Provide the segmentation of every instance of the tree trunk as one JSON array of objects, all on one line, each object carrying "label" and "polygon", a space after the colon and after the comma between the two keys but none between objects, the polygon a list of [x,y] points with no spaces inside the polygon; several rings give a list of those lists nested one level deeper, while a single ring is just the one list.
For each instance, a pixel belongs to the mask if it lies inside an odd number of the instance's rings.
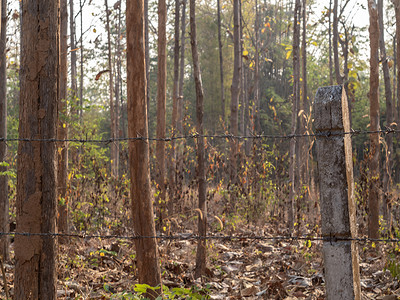
[{"label": "tree trunk", "polygon": [[[370,18],[369,34],[370,40],[370,89],[369,93],[370,101],[370,130],[375,131],[379,130],[379,96],[378,92],[379,86],[379,60],[378,56],[379,42],[379,34],[378,13],[375,0],[368,0],[368,6]],[[379,174],[379,133],[370,134],[370,176],[369,199],[369,212],[368,233],[370,238],[379,238],[379,187],[380,183]]]},{"label": "tree trunk", "polygon": [[220,0],[217,0],[217,12],[218,32],[218,37],[219,57],[220,75],[221,105],[221,117],[223,122],[225,122],[225,98],[224,83],[223,62],[222,46],[221,27],[221,9]]},{"label": "tree trunk", "polygon": [[331,87],[333,84],[333,72],[332,51],[332,26],[331,22],[332,8],[332,0],[329,0],[329,11],[328,30],[329,48],[329,80]]},{"label": "tree trunk", "polygon": [[[117,51],[116,64],[116,69],[115,92],[115,112],[116,110],[115,123],[116,121],[115,127],[116,137],[120,139],[121,135],[120,130],[121,132],[120,119],[124,117],[121,112],[122,100],[122,91],[121,93],[122,79],[121,75],[122,71],[121,60],[122,55],[121,46],[121,42],[122,36],[121,38],[122,16],[122,12],[121,1],[118,6],[118,18],[117,41],[117,46],[116,53]],[[121,169],[120,160],[120,155],[119,142],[117,145],[118,147],[117,154],[118,164],[117,166],[118,170],[118,174]],[[126,135],[122,135],[124,137]]]},{"label": "tree trunk", "polygon": [[[77,98],[77,60],[76,31],[75,24],[74,5],[74,1],[69,1],[70,5],[70,46],[71,58],[70,56],[71,64],[71,86],[70,90],[71,96],[70,94],[71,110],[71,123],[75,123],[77,120],[78,111],[77,109],[78,105]],[[74,147],[71,151],[73,166],[78,167],[79,154],[78,150]],[[72,132],[72,135],[76,134],[76,129],[74,125]]]},{"label": "tree trunk", "polygon": [[[130,138],[143,137],[148,137],[146,82],[146,76],[144,40],[144,0],[128,0],[126,6],[127,50],[127,81],[128,103],[128,134]],[[150,185],[149,162],[149,145],[147,140],[129,141],[132,211],[134,223],[134,233],[137,235],[151,237],[155,236],[155,225],[153,215],[152,194]],[[154,287],[161,284],[161,278],[157,242],[155,238],[135,239],[137,259],[138,277],[140,282]],[[156,299],[156,294],[151,296]]]},{"label": "tree trunk", "polygon": [[147,106],[147,114],[149,117],[150,101],[149,91],[150,73],[150,61],[149,48],[150,50],[149,43],[149,20],[148,13],[149,9],[148,8],[149,0],[144,0],[145,28],[145,52],[146,72],[146,88],[147,92],[146,96]]},{"label": "tree trunk", "polygon": [[[243,30],[242,5],[242,3],[240,0],[239,5],[239,11],[240,33],[240,67],[241,71],[240,78],[240,86],[239,107],[239,132],[241,135],[245,135],[245,126],[246,126],[244,121],[245,111],[245,106],[244,99],[245,95],[244,86],[244,77],[245,69],[244,71],[243,51],[244,49]],[[238,149],[240,152],[240,146],[238,142]]]},{"label": "tree trunk", "polygon": [[[68,22],[67,0],[61,0],[60,5],[60,53],[59,84],[59,113],[57,139],[62,140],[66,140],[68,137],[68,131],[66,118],[68,113],[67,104],[67,96],[68,66],[67,62],[68,50],[67,36]],[[59,148],[58,155],[57,186],[58,192],[58,232],[63,233],[68,233],[68,203],[66,197],[68,169],[68,151],[67,142],[61,141],[57,143]],[[60,238],[59,242],[66,242],[66,238]]]},{"label": "tree trunk", "polygon": [[396,56],[397,76],[397,115],[398,125],[400,122],[400,0],[393,0],[394,5],[395,9],[396,27]]},{"label": "tree trunk", "polygon": [[339,62],[339,57],[338,46],[339,42],[338,23],[338,0],[334,0],[333,17],[333,43],[334,63],[335,73],[337,84],[339,85],[343,83],[343,77],[341,76]]},{"label": "tree trunk", "polygon": [[180,59],[180,67],[179,90],[179,95],[177,104],[178,110],[177,115],[178,113],[177,120],[177,126],[178,132],[182,134],[183,132],[183,95],[184,79],[185,57],[185,49],[186,27],[186,0],[182,0],[182,4],[181,29],[181,44],[180,48],[181,52]]},{"label": "tree trunk", "polygon": [[[83,10],[84,2],[82,5],[82,0],[80,0],[80,77],[79,98],[79,124],[82,129],[83,127],[83,80],[84,76],[83,63],[84,54],[83,39]],[[80,148],[80,153],[82,153],[82,145]]]},{"label": "tree trunk", "polygon": [[[307,19],[306,9],[307,1],[303,0],[302,7],[302,30],[302,36],[302,90],[301,94],[302,98],[300,110],[301,111],[305,112],[299,116],[300,122],[301,132],[303,135],[308,133],[308,127],[312,124],[307,124],[307,121],[310,114],[310,104],[308,99],[307,80],[307,53],[306,49],[307,41],[306,29]],[[300,143],[301,158],[300,156],[301,164],[301,185],[309,188],[309,139],[305,137],[300,139]],[[308,193],[305,196],[305,201],[308,202]]]},{"label": "tree trunk", "polygon": [[[20,93],[19,137],[23,139],[56,139],[57,123],[57,104],[58,56],[58,1],[25,0],[22,5],[21,45]],[[45,141],[21,141],[18,146],[17,171],[17,197],[16,201],[17,211],[17,232],[36,233],[52,233],[56,231],[57,194],[56,189],[56,143]],[[15,299],[56,299],[56,246],[55,239],[51,236],[15,236]]]},{"label": "tree trunk", "polygon": [[253,114],[254,118],[253,119],[255,124],[254,125],[255,132],[258,134],[261,132],[260,112],[259,85],[259,19],[258,0],[256,0],[255,5],[256,18],[255,23],[255,65],[254,86],[255,86],[254,91],[254,101]]},{"label": "tree trunk", "polygon": [[[7,40],[6,36],[7,22],[7,0],[2,0],[0,8],[1,9],[0,36],[1,43],[0,44],[0,119],[1,117],[0,126],[0,138],[7,139],[7,83],[6,60],[6,52]],[[7,175],[0,175],[0,198],[0,232],[9,232],[9,210],[8,187],[8,179]],[[5,260],[9,260],[9,236],[5,235],[0,238],[0,255]],[[7,154],[7,144],[4,142],[0,142],[0,162],[6,162]],[[7,171],[7,166],[0,166],[0,173]]]},{"label": "tree trunk", "polygon": [[[180,26],[179,28],[180,22],[180,0],[175,0],[175,13],[174,36],[174,67],[173,90],[173,101],[171,134],[175,136],[177,132],[178,106],[179,90],[179,60]],[[170,193],[168,205],[168,214],[171,215],[173,214],[176,197],[176,182],[175,177],[177,173],[176,166],[175,140],[171,140],[171,146],[170,159],[168,160],[169,170],[169,191]]]},{"label": "tree trunk", "polygon": [[[158,54],[157,95],[157,138],[161,139],[165,138],[166,130],[166,27],[167,15],[166,0],[158,0]],[[163,221],[163,211],[165,207],[165,142],[163,141],[157,140],[156,145],[156,154],[158,170],[157,175],[157,182],[159,187],[160,193],[157,200],[160,211],[159,217],[161,222]]]},{"label": "tree trunk", "polygon": [[[296,0],[294,12],[293,43],[293,96],[292,115],[292,119],[291,134],[293,135],[297,133],[297,122],[298,110],[300,98],[300,62],[299,58],[300,30],[300,23],[299,25],[301,10],[301,4],[300,0]],[[295,197],[297,184],[296,175],[296,141],[293,137],[290,140],[290,157],[289,178],[290,184],[288,210],[288,226],[290,234],[293,234],[294,230]]]},{"label": "tree trunk", "polygon": [[[383,0],[378,0],[379,29],[380,39],[379,37],[380,58],[382,62],[382,66],[384,78],[385,91],[386,105],[386,125],[388,128],[392,127],[393,117],[392,95],[388,62],[388,57],[387,59],[386,52],[384,34],[383,11]],[[390,188],[392,168],[393,139],[393,134],[386,134],[386,142],[387,148],[386,153],[385,168],[383,180],[383,210],[384,220],[386,220],[386,224],[388,227],[390,220],[390,212],[389,208],[390,196]]]},{"label": "tree trunk", "polygon": [[[207,222],[206,188],[205,159],[204,146],[205,148],[203,133],[204,135],[203,126],[203,102],[204,98],[202,82],[197,46],[196,28],[195,9],[195,0],[190,0],[190,18],[191,40],[192,55],[196,93],[196,114],[197,118],[196,125],[196,130],[200,136],[197,139],[197,160],[198,164],[197,169],[197,173],[199,204],[199,208],[201,212],[199,215],[198,228],[198,232],[199,236],[206,236]],[[206,265],[206,239],[199,239],[197,249],[196,259],[195,278],[198,278],[205,275]]]},{"label": "tree trunk", "polygon": [[[240,5],[239,0],[233,0],[233,6],[234,34],[234,67],[231,89],[231,107],[230,130],[232,135],[237,136],[238,134],[238,111],[240,91],[241,64],[240,65],[241,55],[240,26]],[[238,143],[237,139],[231,139],[231,157],[230,168],[231,168],[230,175],[231,181],[234,185],[236,182],[237,172],[237,168],[236,164],[238,148]]]},{"label": "tree trunk", "polygon": [[[111,132],[111,139],[117,139],[116,124],[116,115],[114,103],[113,78],[112,58],[111,47],[112,47],[111,43],[110,20],[109,16],[111,12],[109,11],[108,6],[108,0],[105,0],[106,16],[107,44],[108,42],[108,58],[109,80],[109,96],[110,110]],[[118,147],[118,142],[113,142],[110,144],[111,154],[111,175],[118,178],[118,152],[119,154]]]}]

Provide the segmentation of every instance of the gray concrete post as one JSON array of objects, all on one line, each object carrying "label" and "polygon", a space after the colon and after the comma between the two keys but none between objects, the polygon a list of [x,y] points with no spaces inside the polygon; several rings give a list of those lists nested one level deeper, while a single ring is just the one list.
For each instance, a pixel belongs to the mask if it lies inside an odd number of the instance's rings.
[{"label": "gray concrete post", "polygon": [[317,135],[316,144],[320,189],[320,204],[322,227],[322,236],[327,238],[323,243],[323,252],[325,272],[326,294],[326,299],[337,299],[346,300],[361,299],[361,294],[357,243],[346,239],[356,237],[356,211],[354,193],[354,186],[352,156],[351,138],[349,134],[344,135],[343,132],[350,132],[350,123],[347,97],[343,86],[320,87],[316,94],[314,106],[314,122]]}]

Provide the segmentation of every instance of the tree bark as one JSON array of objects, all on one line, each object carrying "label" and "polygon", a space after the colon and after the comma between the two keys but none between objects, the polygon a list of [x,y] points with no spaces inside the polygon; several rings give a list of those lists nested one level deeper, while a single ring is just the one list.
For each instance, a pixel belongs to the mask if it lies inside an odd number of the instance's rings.
[{"label": "tree bark", "polygon": [[[58,1],[24,0],[22,6],[20,89],[19,139],[55,139],[57,129],[57,104],[58,56]],[[48,141],[22,141],[18,143],[17,174],[17,197],[16,201],[17,211],[17,232],[36,233],[52,233],[56,231],[57,194],[56,189],[56,143]],[[15,236],[15,299],[56,299],[56,246],[55,239],[51,236]]]},{"label": "tree bark", "polygon": [[[375,131],[379,130],[379,60],[378,56],[379,42],[379,30],[377,6],[375,0],[368,0],[368,7],[370,19],[369,33],[370,41],[370,89],[369,93],[370,101],[370,130]],[[379,173],[379,133],[370,134],[370,175],[369,198],[369,211],[368,234],[370,238],[379,238],[379,188],[380,184]]]},{"label": "tree bark", "polygon": [[224,81],[223,60],[222,47],[221,26],[221,9],[220,0],[217,0],[217,12],[218,32],[218,39],[219,59],[220,75],[221,105],[221,117],[223,122],[225,122],[225,100]]},{"label": "tree bark", "polygon": [[[127,42],[127,81],[128,103],[128,134],[130,138],[144,137],[148,136],[146,82],[144,26],[144,0],[127,0],[126,14]],[[134,233],[139,236],[144,236],[151,237],[155,236],[155,225],[153,217],[153,204],[152,206],[149,167],[149,146],[148,141],[139,139],[134,141],[129,142],[132,212],[134,223]],[[154,287],[161,284],[161,278],[157,242],[155,238],[135,239],[139,282],[147,284]],[[149,295],[154,299],[157,295]]]},{"label": "tree bark", "polygon": [[[0,107],[0,138],[7,139],[7,83],[6,60],[7,36],[6,38],[7,20],[7,0],[2,0],[0,8],[1,12],[0,33]],[[9,210],[8,187],[8,179],[7,175],[0,175],[0,198],[0,232],[9,232]],[[5,260],[9,260],[9,236],[5,235],[0,238],[0,255]],[[7,154],[7,146],[6,142],[0,142],[0,162],[6,162]],[[0,166],[0,172],[8,171],[6,166]]]},{"label": "tree bark", "polygon": [[[300,23],[299,25],[301,10],[301,4],[300,0],[296,0],[294,12],[293,43],[293,96],[292,115],[292,119],[291,134],[293,135],[297,133],[297,122],[298,110],[300,98],[300,62],[299,58],[300,30]],[[294,230],[294,226],[295,198],[297,184],[296,175],[296,139],[292,138],[290,140],[290,159],[289,176],[290,186],[288,204],[287,208],[288,210],[288,226],[290,234],[293,234]]]},{"label": "tree bark", "polygon": [[[157,90],[157,139],[161,139],[165,138],[166,130],[166,27],[167,15],[166,0],[159,0],[158,3],[158,64],[157,83],[158,81]],[[156,154],[158,170],[157,175],[157,181],[160,193],[157,200],[159,209],[160,209],[159,216],[160,221],[163,221],[165,205],[165,141],[156,140]]]},{"label": "tree bark", "polygon": [[[384,34],[383,11],[383,0],[378,0],[379,29],[379,38],[380,58],[382,62],[382,66],[384,78],[385,91],[386,107],[386,125],[388,128],[392,127],[393,117],[392,94],[390,79],[390,75],[388,63],[388,59],[386,53]],[[387,148],[386,152],[385,169],[383,179],[383,213],[384,219],[388,223],[385,225],[389,225],[390,217],[389,203],[390,201],[390,190],[392,167],[393,139],[393,134],[386,134],[386,144]]]},{"label": "tree bark", "polygon": [[[59,113],[57,139],[62,140],[66,140],[68,137],[68,130],[66,117],[68,113],[67,104],[67,96],[68,66],[67,62],[68,46],[67,39],[68,21],[67,0],[61,0],[60,5],[60,57],[59,80]],[[57,143],[59,148],[58,155],[57,186],[58,192],[58,231],[61,233],[68,233],[68,202],[66,198],[68,169],[68,146],[66,141],[61,141]],[[64,243],[68,240],[64,238],[60,238],[59,241]]]},{"label": "tree bark", "polygon": [[[205,159],[204,146],[205,148],[203,133],[204,135],[203,126],[203,105],[204,97],[201,74],[199,63],[197,44],[196,28],[195,7],[195,0],[190,0],[190,14],[191,44],[196,94],[196,117],[197,115],[196,127],[197,133],[200,135],[197,139],[197,161],[198,163],[197,170],[198,192],[199,202],[198,201],[200,211],[198,223],[198,232],[199,236],[206,236],[207,222],[206,184]],[[196,258],[195,279],[205,275],[206,267],[206,239],[199,239],[197,249]]]},{"label": "tree bark", "polygon": [[[108,2],[109,1],[105,0],[106,16],[107,44],[108,42],[108,58],[109,80],[109,97],[111,129],[111,139],[114,140],[117,138],[116,125],[116,113],[114,104],[113,77],[112,55],[111,50],[112,45],[111,44],[110,20],[109,16],[111,12],[109,11],[108,6]],[[110,144],[111,154],[111,175],[118,178],[118,152],[119,154],[118,146],[118,142],[113,142]]]},{"label": "tree bark", "polygon": [[[240,92],[241,65],[240,63],[241,55],[240,28],[240,5],[239,0],[233,0],[233,7],[234,37],[234,67],[231,89],[231,106],[230,129],[232,135],[237,136],[238,134],[238,111]],[[238,142],[235,138],[231,140],[230,177],[232,183],[236,183],[237,169],[236,162],[237,158],[238,146]]]}]

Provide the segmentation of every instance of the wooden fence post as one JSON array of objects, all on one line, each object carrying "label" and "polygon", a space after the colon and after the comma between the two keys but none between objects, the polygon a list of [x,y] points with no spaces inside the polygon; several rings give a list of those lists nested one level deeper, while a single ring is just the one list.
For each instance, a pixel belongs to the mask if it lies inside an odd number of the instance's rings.
[{"label": "wooden fence post", "polygon": [[350,238],[356,238],[356,211],[354,195],[354,186],[352,156],[351,138],[350,134],[341,134],[345,132],[350,132],[350,126],[348,104],[345,89],[340,86],[320,87],[316,94],[314,106],[315,118],[314,122],[317,135],[316,143],[320,188],[320,201],[322,228],[322,236],[326,238],[323,244],[323,252],[325,272],[326,292],[326,299],[361,299],[360,281],[357,243]]}]

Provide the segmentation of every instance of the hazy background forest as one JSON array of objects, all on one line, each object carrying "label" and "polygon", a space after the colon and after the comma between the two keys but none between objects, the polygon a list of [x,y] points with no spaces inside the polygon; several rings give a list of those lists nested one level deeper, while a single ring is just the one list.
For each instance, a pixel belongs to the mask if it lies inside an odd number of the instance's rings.
[{"label": "hazy background forest", "polygon": [[[378,1],[382,8],[379,59],[379,108],[373,112],[370,90],[370,43],[368,1],[344,0],[319,1],[315,0],[250,0],[234,1],[239,7],[240,22],[235,24],[233,1],[219,0],[196,2],[197,42],[204,95],[203,118],[204,135],[198,129],[199,112],[196,103],[195,69],[192,57],[188,1],[166,1],[167,17],[165,22],[166,78],[161,77],[159,1],[145,1],[146,23],[147,102],[151,189],[157,233],[163,235],[187,235],[197,233],[197,221],[206,213],[207,231],[213,234],[241,234],[289,236],[320,235],[319,188],[313,121],[313,101],[318,87],[343,84],[348,96],[351,114],[352,141],[358,228],[359,236],[400,238],[399,221],[400,146],[396,126],[400,120],[399,39],[396,35],[396,18],[400,21],[400,4],[395,1]],[[64,170],[65,178],[58,185],[58,231],[68,233],[131,235],[132,223],[128,138],[128,130],[126,40],[126,1],[75,0],[68,3],[67,53],[68,65],[67,96],[58,105],[58,139],[66,141],[58,145],[58,170]],[[20,50],[21,12],[17,1],[8,1],[6,49],[7,99],[7,152],[0,175],[8,179],[9,223],[13,231],[16,223],[17,164],[20,88]],[[60,240],[64,252],[59,261],[66,266],[59,274],[59,279],[72,278],[81,284],[90,277],[83,270],[101,265],[105,270],[115,263],[104,262],[104,255],[117,256],[122,253],[135,262],[127,244],[120,242],[80,245],[78,253],[73,253],[66,240]],[[193,262],[176,258],[178,271],[174,269],[168,242],[162,241],[160,250],[165,260],[163,280],[190,287],[194,276],[178,277],[192,268]],[[204,137],[206,205],[199,208],[198,137]],[[301,271],[317,279],[317,287],[321,285],[318,269],[312,262],[313,253],[319,246],[299,243],[302,260],[308,268]],[[392,276],[399,278],[398,247],[390,245],[378,269],[389,269]],[[280,299],[296,291],[273,285],[269,280],[266,299]],[[209,243],[207,261],[220,264],[218,253],[228,252],[224,245]],[[369,200],[376,195],[379,207],[377,227],[371,229]],[[371,151],[370,130],[382,130],[379,140],[377,161]],[[112,290],[102,280],[95,288],[109,294],[121,292],[122,281]],[[135,267],[124,265],[123,271],[136,277]],[[166,83],[164,105],[160,95],[163,79]],[[78,287],[65,295],[80,295]],[[225,269],[213,277],[232,273]],[[378,117],[377,128],[372,121],[373,117]],[[75,269],[81,270],[83,275],[73,274]],[[292,246],[279,244],[281,250]],[[192,244],[186,251],[195,251]]]}]

